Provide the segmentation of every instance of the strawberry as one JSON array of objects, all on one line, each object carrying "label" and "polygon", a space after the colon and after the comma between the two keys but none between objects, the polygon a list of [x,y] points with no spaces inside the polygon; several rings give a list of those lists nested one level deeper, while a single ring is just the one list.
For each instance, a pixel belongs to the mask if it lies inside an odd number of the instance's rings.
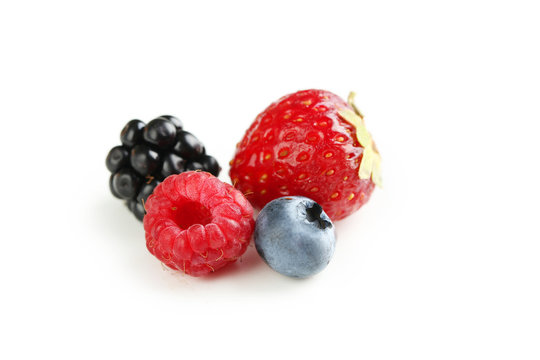
[{"label": "strawberry", "polygon": [[283,97],[259,114],[242,139],[237,145],[235,156],[231,161],[230,176],[235,187],[242,191],[255,208],[259,209],[272,200],[282,196],[306,196],[320,204],[332,220],[342,219],[357,210],[368,201],[376,183],[380,184],[380,157],[371,138],[364,125],[363,117],[352,102],[353,92],[349,98],[349,104],[333,93],[322,90],[304,90]]}]

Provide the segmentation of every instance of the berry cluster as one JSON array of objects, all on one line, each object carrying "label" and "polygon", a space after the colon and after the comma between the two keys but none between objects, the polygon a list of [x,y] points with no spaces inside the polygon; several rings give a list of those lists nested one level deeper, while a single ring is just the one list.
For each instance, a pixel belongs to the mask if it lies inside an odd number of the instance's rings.
[{"label": "berry cluster", "polygon": [[[114,196],[124,200],[132,213],[144,224],[147,249],[166,266],[193,276],[203,276],[223,268],[244,254],[252,238],[258,253],[271,268],[287,276],[301,278],[309,277],[323,270],[328,264],[334,252],[337,239],[332,221],[343,219],[357,210],[368,201],[376,185],[381,184],[379,151],[365,125],[363,116],[354,103],[354,93],[345,101],[333,93],[323,90],[309,89],[284,96],[260,113],[237,145],[234,157],[230,163],[230,175],[233,185],[221,182],[217,177],[221,169],[215,158],[207,155],[203,144],[189,132],[184,131],[180,119],[165,114],[145,124],[139,120],[130,120],[121,132],[122,145],[114,147],[107,156],[106,164],[111,173],[110,189]],[[254,222],[254,208],[261,210]]]},{"label": "berry cluster", "polygon": [[116,197],[127,201],[128,209],[141,221],[145,214],[144,203],[155,188],[168,176],[192,170],[203,170],[217,176],[221,169],[215,158],[206,154],[204,145],[192,134],[183,130],[183,124],[178,118],[164,114],[146,124],[140,120],[130,120],[123,129],[120,136],[122,144],[111,149],[106,159],[106,166],[112,174],[109,183],[112,194]]}]

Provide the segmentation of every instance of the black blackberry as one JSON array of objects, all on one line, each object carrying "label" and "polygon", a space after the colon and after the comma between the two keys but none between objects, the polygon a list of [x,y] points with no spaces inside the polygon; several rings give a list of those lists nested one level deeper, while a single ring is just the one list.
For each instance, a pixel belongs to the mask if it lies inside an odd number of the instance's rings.
[{"label": "black blackberry", "polygon": [[149,122],[146,126],[143,133],[144,140],[148,143],[157,146],[159,149],[166,150],[174,145],[176,141],[177,128],[175,126],[169,119],[162,118],[158,118]]},{"label": "black blackberry", "polygon": [[186,131],[179,131],[177,135],[176,142],[174,146],[174,152],[186,159],[193,158],[197,158],[205,153],[205,149],[202,143],[192,134]]},{"label": "black blackberry", "polygon": [[112,174],[109,181],[111,193],[116,197],[125,201],[128,208],[141,222],[145,213],[144,204],[156,186],[168,176],[191,170],[202,170],[218,176],[221,169],[216,159],[206,153],[204,145],[192,134],[183,130],[183,123],[178,118],[168,115],[162,115],[146,124],[140,120],[131,120],[126,124],[121,133],[120,138],[122,145],[116,146],[111,149],[106,159],[106,167]]},{"label": "black blackberry", "polygon": [[109,171],[113,173],[124,167],[129,163],[129,152],[122,146],[117,146],[112,148],[108,155],[106,159],[106,165]]},{"label": "black blackberry", "polygon": [[140,120],[135,119],[128,122],[125,126],[121,132],[120,138],[123,145],[128,148],[132,147],[140,141],[143,135],[143,130],[145,126],[144,122]]},{"label": "black blackberry", "polygon": [[170,175],[180,173],[186,170],[185,165],[185,160],[181,157],[173,153],[168,153],[163,159],[161,171],[161,177],[165,178]]},{"label": "black blackberry", "polygon": [[145,144],[136,144],[132,149],[130,153],[130,164],[132,168],[138,172],[141,176],[153,175],[161,167],[161,163],[159,153],[155,151],[149,146]]}]

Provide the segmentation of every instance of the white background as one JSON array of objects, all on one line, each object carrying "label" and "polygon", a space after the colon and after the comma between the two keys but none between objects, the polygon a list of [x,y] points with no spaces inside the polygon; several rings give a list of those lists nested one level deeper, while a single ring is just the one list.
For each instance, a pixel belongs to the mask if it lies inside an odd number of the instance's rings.
[{"label": "white background", "polygon": [[[540,359],[540,237],[539,224],[540,14],[537,1],[198,1],[47,1],[1,1],[0,6],[0,99],[2,191],[0,271],[2,294],[0,298],[0,357],[4,359],[182,359],[205,358],[234,359],[350,358],[367,359]],[[256,115],[281,95],[307,88],[328,89],[344,97],[353,90],[383,157],[384,190],[377,190],[366,207],[337,224],[338,246],[328,269],[311,279],[299,282],[270,271],[251,247],[240,262],[208,278],[192,278],[166,270],[146,251],[142,226],[109,192],[105,156],[119,141],[119,131],[132,117],[148,121],[162,113],[180,116],[188,129],[199,137],[224,168],[220,178],[225,181],[235,145]]]}]

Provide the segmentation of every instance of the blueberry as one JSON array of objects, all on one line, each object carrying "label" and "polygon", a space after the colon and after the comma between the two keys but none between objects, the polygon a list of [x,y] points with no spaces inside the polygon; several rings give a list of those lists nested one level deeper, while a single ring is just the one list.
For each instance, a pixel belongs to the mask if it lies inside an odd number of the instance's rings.
[{"label": "blueberry", "polygon": [[177,130],[182,130],[183,126],[183,122],[179,119],[173,116],[169,115],[163,115],[159,117],[159,118],[168,120],[173,123]]},{"label": "blueberry", "polygon": [[160,158],[159,154],[148,146],[144,144],[139,144],[134,147],[131,151],[130,162],[131,166],[140,174],[144,176],[152,174],[158,170],[160,166]]},{"label": "blueberry", "polygon": [[117,146],[112,148],[107,156],[106,161],[106,166],[110,172],[114,173],[129,163],[129,152],[122,146]]},{"label": "blueberry", "polygon": [[205,150],[203,144],[192,134],[186,131],[179,131],[176,139],[176,143],[174,146],[174,152],[185,159],[192,159],[204,154]]},{"label": "blueberry", "polygon": [[336,239],[333,224],[320,205],[309,198],[297,196],[290,196],[276,199],[267,204],[261,211],[257,218],[254,236],[256,248],[259,254],[272,269],[286,276],[301,278],[309,277],[323,270],[329,262],[334,252]]},{"label": "blueberry", "polygon": [[139,143],[143,136],[143,130],[145,126],[144,122],[140,120],[135,119],[128,122],[125,126],[121,132],[120,138],[123,145],[129,148],[133,147],[135,144]]},{"label": "blueberry", "polygon": [[221,169],[217,161],[214,157],[207,155],[202,155],[198,160],[198,161],[202,166],[204,170],[208,172],[217,177],[220,173]]},{"label": "blueberry", "polygon": [[179,174],[185,170],[185,163],[184,159],[173,153],[171,153],[164,156],[163,163],[161,171],[161,176],[165,178],[173,174]]},{"label": "blueberry", "polygon": [[115,196],[123,199],[127,199],[134,198],[138,193],[142,180],[132,169],[128,168],[122,168],[116,173],[111,176],[110,183],[111,191]]},{"label": "blueberry", "polygon": [[167,149],[173,146],[176,140],[176,135],[177,131],[175,126],[172,122],[167,119],[162,118],[158,118],[149,122],[146,126],[143,135],[145,141],[158,147],[161,149]]}]

